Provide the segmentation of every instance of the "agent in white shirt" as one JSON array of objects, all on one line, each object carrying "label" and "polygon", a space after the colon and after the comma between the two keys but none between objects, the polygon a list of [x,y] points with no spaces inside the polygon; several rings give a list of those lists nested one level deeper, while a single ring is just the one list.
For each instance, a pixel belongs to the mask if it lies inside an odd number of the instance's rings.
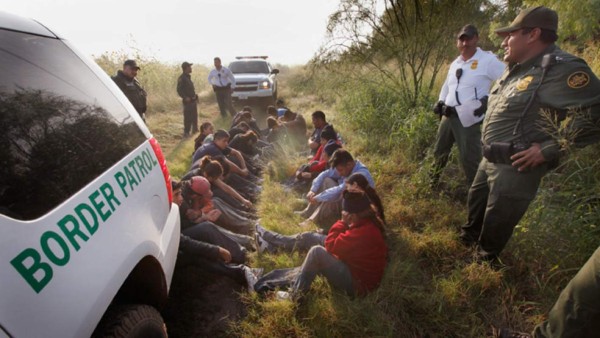
[{"label": "agent in white shirt", "polygon": [[459,32],[457,36],[457,45],[460,55],[452,62],[446,79],[441,90],[438,103],[434,107],[434,112],[440,116],[440,124],[438,129],[434,151],[435,162],[431,175],[431,186],[438,186],[441,170],[445,167],[454,142],[458,147],[461,165],[465,174],[468,187],[472,183],[482,156],[481,143],[481,131],[480,126],[487,107],[487,99],[491,84],[501,76],[505,68],[505,64],[498,59],[493,53],[481,50],[478,46],[478,33],[476,27],[472,25],[466,25]]},{"label": "agent in white shirt", "polygon": [[236,85],[235,79],[231,71],[226,67],[222,66],[220,57],[214,57],[214,63],[215,69],[211,70],[208,76],[208,82],[213,87],[213,91],[215,92],[221,115],[224,118],[227,114],[227,110],[233,117],[236,113],[233,107],[231,95]]}]

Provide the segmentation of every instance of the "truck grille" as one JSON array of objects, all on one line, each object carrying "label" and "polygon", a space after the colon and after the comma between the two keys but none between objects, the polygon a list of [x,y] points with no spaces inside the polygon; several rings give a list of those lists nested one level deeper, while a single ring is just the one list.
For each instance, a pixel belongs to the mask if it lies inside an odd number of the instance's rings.
[{"label": "truck grille", "polygon": [[253,82],[255,83],[236,83],[236,87],[235,87],[234,91],[239,92],[245,92],[252,91],[256,91],[258,87],[257,83]]}]

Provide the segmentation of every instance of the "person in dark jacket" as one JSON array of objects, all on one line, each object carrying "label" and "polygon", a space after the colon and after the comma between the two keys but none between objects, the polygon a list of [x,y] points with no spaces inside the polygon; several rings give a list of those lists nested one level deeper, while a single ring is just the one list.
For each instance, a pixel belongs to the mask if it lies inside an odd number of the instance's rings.
[{"label": "person in dark jacket", "polygon": [[[206,214],[206,220],[196,223],[190,219],[189,204],[185,200],[190,198],[183,195],[183,187],[181,182],[172,181],[173,200],[180,208],[180,212],[182,228],[180,238],[179,250],[181,254],[180,259],[190,264],[196,265],[210,272],[226,276],[243,284],[247,284],[249,291],[253,291],[258,276],[262,273],[262,269],[254,269],[244,265],[246,258],[245,249],[227,235],[227,233],[211,222],[211,216]],[[193,194],[197,194],[196,187],[188,186],[185,190]]]},{"label": "person in dark jacket", "polygon": [[123,65],[123,69],[118,71],[116,75],[112,77],[112,79],[122,91],[145,122],[145,113],[147,109],[147,94],[136,77],[137,73],[140,69],[135,60],[126,60]]},{"label": "person in dark jacket", "polygon": [[184,132],[183,137],[190,137],[190,128],[192,134],[198,132],[198,120],[197,103],[198,97],[195,91],[194,85],[191,79],[192,67],[193,64],[188,62],[183,62],[181,66],[182,70],[182,73],[178,79],[177,86],[177,93],[182,98],[184,121]]}]

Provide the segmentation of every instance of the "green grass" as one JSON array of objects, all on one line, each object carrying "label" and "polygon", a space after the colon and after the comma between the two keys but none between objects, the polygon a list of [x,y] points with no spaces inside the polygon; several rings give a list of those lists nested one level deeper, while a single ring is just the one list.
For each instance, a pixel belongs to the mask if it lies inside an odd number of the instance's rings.
[{"label": "green grass", "polygon": [[[457,229],[466,219],[466,192],[455,154],[441,177],[445,184],[440,191],[433,191],[428,187],[427,173],[432,159],[428,156],[437,122],[426,106],[405,111],[389,92],[374,99],[363,95],[359,86],[335,86],[337,74],[313,75],[305,68],[286,69],[288,76],[282,76],[280,95],[289,107],[302,113],[309,122],[312,110],[323,110],[341,133],[348,149],[372,171],[384,203],[388,220],[390,259],[381,287],[365,297],[353,299],[335,292],[321,278],[317,280],[303,305],[275,301],[272,296],[241,295],[248,309],[244,320],[231,323],[230,334],[242,337],[449,337],[491,337],[496,328],[509,326],[526,332],[543,320],[561,290],[597,246],[599,218],[600,163],[597,159],[598,145],[573,153],[564,164],[545,178],[537,198],[517,228],[502,257],[508,268],[497,271],[489,266],[472,263],[473,250],[461,246],[457,240]],[[305,230],[297,226],[301,219],[292,212],[303,207],[298,194],[285,191],[279,182],[290,176],[304,159],[286,155],[275,159],[268,166],[258,208],[262,226],[288,235]],[[148,115],[148,125],[166,153],[170,172],[175,177],[181,177],[188,168],[194,139],[180,139],[182,125],[180,107],[176,105],[163,112]],[[302,253],[250,255],[250,265],[271,269],[298,266],[303,262]],[[211,95],[206,93],[199,110],[205,119],[218,121],[217,128],[228,123],[220,120]],[[594,53],[590,52],[596,72],[600,65]],[[368,88],[369,92],[377,94],[377,88]],[[318,85],[311,81],[324,81]]]}]

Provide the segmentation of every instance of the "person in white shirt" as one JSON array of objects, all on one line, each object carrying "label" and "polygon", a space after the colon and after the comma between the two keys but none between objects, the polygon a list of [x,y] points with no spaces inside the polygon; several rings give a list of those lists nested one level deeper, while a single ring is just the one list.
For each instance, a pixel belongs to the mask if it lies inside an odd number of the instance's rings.
[{"label": "person in white shirt", "polygon": [[231,71],[226,67],[222,66],[220,57],[214,57],[214,63],[215,69],[211,70],[208,76],[208,81],[216,95],[218,105],[222,117],[226,116],[228,111],[233,117],[236,113],[233,107],[231,95],[235,87],[236,83],[235,79]]},{"label": "person in white shirt", "polygon": [[442,87],[438,102],[434,107],[434,112],[440,116],[440,124],[438,129],[434,151],[435,162],[431,174],[431,186],[436,187],[439,182],[440,175],[447,162],[454,143],[458,146],[461,165],[465,174],[468,186],[470,186],[477,171],[478,165],[482,157],[480,125],[486,111],[488,94],[492,83],[501,76],[505,68],[505,64],[498,59],[493,53],[481,50],[478,46],[478,32],[475,26],[469,24],[463,27],[457,35],[457,47],[460,53],[450,66],[447,77]]}]

